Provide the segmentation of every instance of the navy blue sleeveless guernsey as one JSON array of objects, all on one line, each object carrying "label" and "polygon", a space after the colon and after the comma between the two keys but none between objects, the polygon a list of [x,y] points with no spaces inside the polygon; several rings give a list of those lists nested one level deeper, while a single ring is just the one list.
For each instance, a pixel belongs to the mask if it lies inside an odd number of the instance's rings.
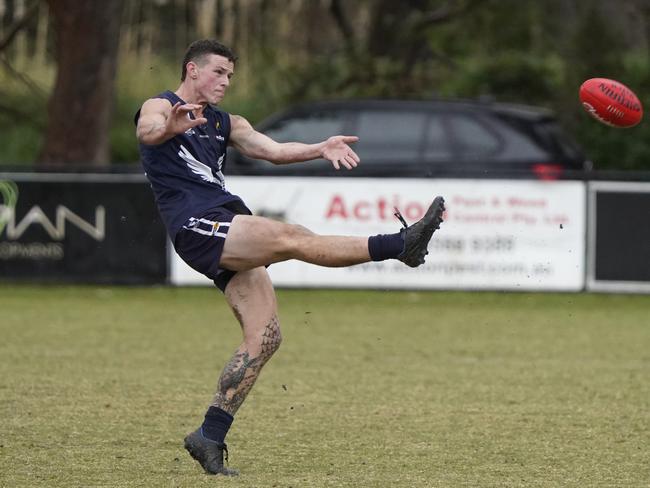
[{"label": "navy blue sleeveless guernsey", "polygon": [[[207,120],[207,124],[195,127],[158,145],[139,144],[142,163],[147,177],[151,184],[160,213],[172,242],[177,233],[190,217],[198,218],[206,212],[233,201],[242,201],[239,197],[228,192],[225,188],[223,169],[230,132],[230,119],[228,113],[218,110],[209,105],[204,110],[203,115]],[[153,98],[166,98],[173,105],[178,102],[186,103],[173,92],[166,91]],[[139,117],[139,111],[136,115],[136,124]]]}]

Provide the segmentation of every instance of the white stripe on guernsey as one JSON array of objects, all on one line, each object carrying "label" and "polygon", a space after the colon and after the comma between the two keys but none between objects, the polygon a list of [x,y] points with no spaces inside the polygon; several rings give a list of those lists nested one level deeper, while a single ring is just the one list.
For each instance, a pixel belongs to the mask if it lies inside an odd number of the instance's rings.
[{"label": "white stripe on guernsey", "polygon": [[219,237],[226,238],[227,234],[225,233],[216,232],[203,230],[198,228],[193,228],[183,227],[184,229],[192,231],[198,233],[202,235],[213,236]]},{"label": "white stripe on guernsey", "polygon": [[230,226],[230,222],[222,222],[212,221],[202,218],[200,218],[195,220],[205,224],[211,225],[218,224],[221,228],[221,226],[225,227],[229,227]]}]

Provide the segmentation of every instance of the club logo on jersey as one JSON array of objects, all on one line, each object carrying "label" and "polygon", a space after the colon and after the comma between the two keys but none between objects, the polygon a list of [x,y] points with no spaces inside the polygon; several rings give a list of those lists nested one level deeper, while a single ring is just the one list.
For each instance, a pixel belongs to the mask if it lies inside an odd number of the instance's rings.
[{"label": "club logo on jersey", "polygon": [[[221,134],[217,133],[215,137],[218,141],[223,142],[225,141],[225,139]],[[215,126],[216,130],[219,131],[220,131],[221,127],[220,121],[216,121]]]},{"label": "club logo on jersey", "polygon": [[207,182],[219,184],[220,187],[225,190],[225,184],[223,174],[221,170],[225,154],[221,155],[217,163],[219,169],[216,176],[214,175],[211,167],[198,160],[182,145],[180,145],[180,150],[177,155],[182,158],[193,173],[199,175],[201,179]]}]

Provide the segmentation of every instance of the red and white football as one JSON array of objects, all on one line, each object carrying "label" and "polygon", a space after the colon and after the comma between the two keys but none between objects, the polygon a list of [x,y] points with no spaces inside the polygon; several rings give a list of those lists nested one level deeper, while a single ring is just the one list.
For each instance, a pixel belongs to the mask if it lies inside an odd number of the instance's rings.
[{"label": "red and white football", "polygon": [[616,127],[625,128],[635,126],[642,120],[643,110],[641,103],[635,93],[620,82],[604,78],[593,78],[585,81],[580,87],[579,96],[585,110],[596,119],[605,124]]}]

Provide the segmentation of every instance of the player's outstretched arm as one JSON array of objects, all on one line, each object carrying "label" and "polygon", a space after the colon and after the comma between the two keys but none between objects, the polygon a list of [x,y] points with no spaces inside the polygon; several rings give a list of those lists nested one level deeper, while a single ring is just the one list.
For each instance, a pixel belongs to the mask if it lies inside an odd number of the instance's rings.
[{"label": "player's outstretched arm", "polygon": [[149,145],[159,145],[178,134],[182,133],[193,127],[207,123],[207,119],[200,117],[194,119],[190,119],[189,114],[191,111],[200,109],[202,105],[192,104],[185,104],[177,103],[172,106],[168,100],[157,98],[147,100],[141,108],[136,130],[136,134],[139,142]]},{"label": "player's outstretched arm", "polygon": [[348,169],[356,167],[360,161],[358,156],[349,145],[359,139],[355,136],[333,136],[324,141],[314,144],[306,144],[293,142],[279,143],[265,135],[255,130],[245,118],[235,115],[231,115],[231,128],[230,141],[233,146],[243,154],[249,157],[266,160],[276,164],[285,164],[323,158],[329,160],[337,171],[342,166]]}]

